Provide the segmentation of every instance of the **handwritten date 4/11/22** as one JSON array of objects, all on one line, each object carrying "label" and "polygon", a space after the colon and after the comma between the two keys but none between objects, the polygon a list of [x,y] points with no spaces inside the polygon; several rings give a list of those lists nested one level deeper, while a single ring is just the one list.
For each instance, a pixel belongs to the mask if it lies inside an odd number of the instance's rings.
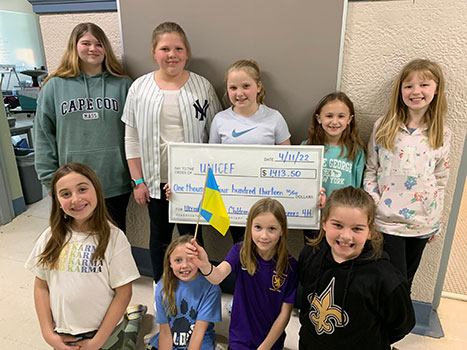
[{"label": "handwritten date 4/11/22", "polygon": [[278,161],[286,163],[290,162],[295,164],[298,163],[306,163],[311,162],[310,155],[308,154],[304,154],[299,151],[295,152],[286,151],[284,152],[279,152],[278,155]]}]

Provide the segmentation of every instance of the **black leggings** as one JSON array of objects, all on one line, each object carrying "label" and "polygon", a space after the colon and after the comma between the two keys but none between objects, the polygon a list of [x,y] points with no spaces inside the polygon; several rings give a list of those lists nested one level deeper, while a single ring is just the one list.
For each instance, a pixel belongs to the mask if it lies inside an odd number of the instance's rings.
[{"label": "black leggings", "polygon": [[110,197],[105,199],[106,206],[110,216],[114,222],[117,226],[119,228],[126,234],[126,212],[129,200],[130,193],[126,193],[118,196]]},{"label": "black leggings", "polygon": [[384,249],[389,255],[390,261],[404,276],[407,279],[410,290],[416,272],[420,263],[424,249],[428,240],[428,238],[421,239],[416,237],[404,237],[386,234],[383,234],[384,238]]}]

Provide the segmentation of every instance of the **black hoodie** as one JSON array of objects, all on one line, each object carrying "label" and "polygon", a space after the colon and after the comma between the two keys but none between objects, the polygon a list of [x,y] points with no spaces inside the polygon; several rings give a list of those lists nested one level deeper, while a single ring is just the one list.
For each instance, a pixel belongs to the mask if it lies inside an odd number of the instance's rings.
[{"label": "black hoodie", "polygon": [[407,285],[402,276],[389,262],[385,253],[381,259],[369,259],[370,249],[366,245],[359,257],[339,264],[333,260],[330,247],[324,238],[318,249],[306,245],[299,256],[299,278],[304,290],[301,303],[300,320],[301,324],[299,344],[299,350],[329,350],[333,349],[384,350],[389,349],[391,344],[401,339],[412,330],[415,324],[415,316]]}]

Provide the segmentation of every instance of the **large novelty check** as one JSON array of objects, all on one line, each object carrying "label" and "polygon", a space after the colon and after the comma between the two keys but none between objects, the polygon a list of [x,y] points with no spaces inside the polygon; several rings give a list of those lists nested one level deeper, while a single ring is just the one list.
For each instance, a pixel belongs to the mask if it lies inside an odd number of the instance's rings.
[{"label": "large novelty check", "polygon": [[[202,196],[206,170],[210,166],[213,171],[227,211],[233,226],[245,226],[249,208],[261,198],[270,197],[278,200],[283,204],[288,218],[288,228],[319,229],[319,211],[317,206],[322,180],[323,146],[279,146],[170,143],[168,148],[169,168],[169,183],[172,191],[169,207],[169,222],[196,223],[198,214],[198,207]],[[200,223],[207,224],[202,217]]]}]

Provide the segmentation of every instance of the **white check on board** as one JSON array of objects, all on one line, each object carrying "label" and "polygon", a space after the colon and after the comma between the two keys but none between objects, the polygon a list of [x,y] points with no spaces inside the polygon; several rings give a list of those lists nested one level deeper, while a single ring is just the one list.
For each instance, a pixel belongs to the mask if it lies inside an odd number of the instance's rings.
[{"label": "white check on board", "polygon": [[320,216],[317,204],[322,182],[322,170],[324,146],[279,146],[257,145],[234,145],[170,143],[168,148],[169,170],[169,182],[172,192],[169,205],[169,221],[180,223],[196,223],[198,207],[203,191],[205,175],[208,165],[212,168],[231,222],[231,226],[245,226],[249,208],[261,198],[268,197],[276,199],[282,203],[286,211],[289,228],[305,229],[318,229]]}]

